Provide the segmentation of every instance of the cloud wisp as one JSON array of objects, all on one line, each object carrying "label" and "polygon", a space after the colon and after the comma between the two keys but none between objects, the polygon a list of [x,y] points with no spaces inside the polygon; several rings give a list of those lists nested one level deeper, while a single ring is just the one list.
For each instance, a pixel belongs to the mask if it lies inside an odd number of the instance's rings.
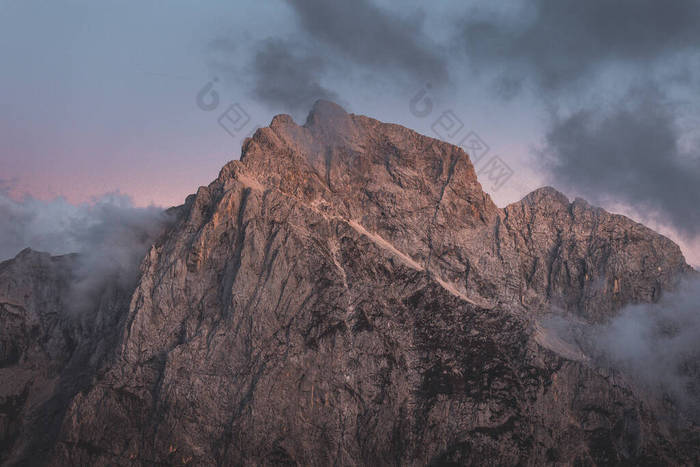
[{"label": "cloud wisp", "polygon": [[696,420],[700,419],[700,334],[700,281],[696,280],[684,284],[677,292],[665,295],[659,303],[628,306],[608,324],[595,329],[594,345],[603,362],[620,370],[653,391],[667,394],[679,405],[682,410]]},{"label": "cloud wisp", "polygon": [[93,305],[103,287],[110,285],[127,291],[133,286],[138,276],[139,266],[149,247],[163,231],[171,219],[160,207],[136,208],[127,196],[115,194],[105,195],[91,204],[74,205],[61,198],[50,201],[43,201],[28,197],[18,201],[1,192],[0,197],[0,215],[3,219],[0,229],[0,261],[10,258],[26,247],[55,254],[78,253],[76,265],[73,271],[69,299],[72,309],[81,311]]},{"label": "cloud wisp", "polygon": [[671,400],[683,415],[700,422],[700,320],[700,277],[696,274],[684,279],[675,291],[664,293],[657,303],[632,304],[625,307],[607,322],[596,324],[588,323],[576,317],[555,312],[543,319],[540,324],[547,334],[552,334],[567,344],[572,349],[577,349],[590,358],[596,367],[611,368],[620,372],[626,379],[661,400],[666,399]]}]

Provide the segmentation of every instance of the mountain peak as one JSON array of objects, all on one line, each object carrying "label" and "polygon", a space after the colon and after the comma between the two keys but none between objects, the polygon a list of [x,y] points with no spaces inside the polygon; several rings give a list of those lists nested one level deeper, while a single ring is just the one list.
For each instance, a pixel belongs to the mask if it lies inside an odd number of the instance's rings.
[{"label": "mountain peak", "polygon": [[339,105],[333,102],[327,100],[319,99],[313,105],[308,115],[304,126],[308,127],[321,126],[328,126],[349,119],[350,115]]},{"label": "mountain peak", "polygon": [[[39,450],[11,440],[16,458],[50,455],[51,465],[160,464],[232,465],[245,464],[500,464],[692,464],[697,445],[669,435],[667,403],[660,419],[646,406],[647,393],[592,367],[592,359],[537,322],[555,309],[591,324],[609,319],[628,304],[653,302],[689,271],[678,248],[671,241],[626,219],[574,202],[549,187],[500,210],[482,190],[468,156],[458,147],[395,125],[348,113],[333,103],[318,101],[303,127],[281,114],[245,142],[241,160],[227,163],[216,180],[189,198],[177,220],[145,256],[136,288],[99,297],[102,310],[88,327],[51,321],[59,312],[41,315],[36,310],[46,302],[60,307],[60,296],[32,300],[33,293],[18,293],[13,269],[31,277],[32,291],[44,290],[45,270],[17,267],[16,259],[0,267],[0,305],[11,311],[2,315],[14,333],[3,361],[37,367],[35,379],[5,392],[11,412],[31,414],[14,432],[46,432],[43,420],[54,420],[55,441],[36,437]],[[53,363],[58,379],[52,405],[44,405],[22,394],[44,394],[46,357],[30,350],[41,342],[59,342],[64,359]],[[95,355],[104,364],[76,384],[72,363]],[[31,407],[47,407],[35,418]],[[28,374],[17,365],[16,375]]]},{"label": "mountain peak", "polygon": [[344,136],[351,136],[353,133],[353,120],[351,114],[347,113],[341,106],[330,101],[324,100],[317,100],[313,105],[307,116],[306,120],[303,126],[296,124],[291,116],[287,114],[279,114],[273,117],[270,124],[270,128],[282,133],[287,132],[286,136],[294,139],[298,139],[301,127],[313,133],[315,138],[321,138],[325,139],[327,143],[333,142],[333,138],[338,138]]},{"label": "mountain peak", "polygon": [[271,187],[315,205],[320,204],[337,215],[354,220],[362,220],[382,234],[394,237],[379,226],[381,218],[389,212],[402,212],[403,219],[414,219],[420,231],[429,227],[418,219],[431,213],[440,221],[444,215],[454,216],[457,224],[470,228],[494,218],[497,208],[483,191],[467,155],[461,148],[417,133],[401,126],[347,113],[342,107],[329,101],[319,100],[314,105],[304,125],[299,127],[287,114],[273,117],[270,127],[260,129],[244,146],[241,161],[231,163],[264,185]]},{"label": "mountain peak", "polygon": [[523,202],[527,202],[531,204],[552,203],[552,202],[564,205],[568,205],[569,201],[568,197],[553,187],[549,186],[545,186],[534,190],[528,194],[523,198]]}]

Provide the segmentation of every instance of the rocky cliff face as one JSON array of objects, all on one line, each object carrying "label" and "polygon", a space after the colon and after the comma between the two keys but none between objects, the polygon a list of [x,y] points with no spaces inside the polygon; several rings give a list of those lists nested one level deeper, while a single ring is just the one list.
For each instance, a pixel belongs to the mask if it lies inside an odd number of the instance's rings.
[{"label": "rocky cliff face", "polygon": [[76,304],[75,283],[79,263],[77,255],[53,257],[26,249],[13,260],[0,263],[0,461],[7,464],[23,464],[29,454],[35,457],[35,461],[46,457],[54,441],[69,403],[76,393],[89,387],[96,370],[105,364],[114,353],[129,301],[129,293],[107,283],[97,291],[97,296],[91,298],[92,306],[89,313],[82,312],[82,303]]},{"label": "rocky cliff face", "polygon": [[[468,157],[461,149],[402,127],[347,113],[332,103],[318,102],[303,127],[282,114],[244,143],[241,160],[227,164],[214,182],[188,198],[176,222],[151,249],[142,263],[140,279],[127,306],[115,291],[96,312],[90,332],[73,337],[60,292],[62,276],[51,265],[71,260],[28,253],[39,269],[16,271],[29,261],[21,256],[0,266],[0,301],[2,305],[2,371],[6,373],[2,425],[4,462],[41,461],[54,465],[396,464],[671,464],[700,462],[698,429],[679,415],[661,417],[675,410],[631,385],[621,374],[595,366],[583,350],[542,326],[538,320],[554,310],[593,324],[611,318],[624,304],[655,301],[690,271],[676,244],[640,225],[544,187],[502,210],[482,191]],[[37,439],[41,428],[23,419],[37,404],[27,402],[53,366],[64,381],[75,381],[67,368],[89,368],[75,386],[63,392],[48,419],[58,426]],[[44,349],[40,358],[29,354],[39,335],[57,344],[58,356]],[[28,284],[18,296],[17,277]],[[64,351],[80,345],[91,352]],[[74,355],[91,355],[89,364]],[[55,319],[69,324],[51,327]]]}]

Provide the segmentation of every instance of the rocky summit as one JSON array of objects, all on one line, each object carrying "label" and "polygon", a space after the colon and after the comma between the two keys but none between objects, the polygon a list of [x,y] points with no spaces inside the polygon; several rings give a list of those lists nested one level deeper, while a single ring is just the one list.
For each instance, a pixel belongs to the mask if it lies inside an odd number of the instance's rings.
[{"label": "rocky summit", "polygon": [[691,465],[700,463],[700,430],[667,400],[659,399],[617,371],[598,365],[586,349],[541,323],[552,312],[592,324],[610,321],[626,304],[655,302],[692,272],[675,243],[639,224],[544,187],[500,210],[482,189],[468,155],[462,149],[393,124],[350,114],[331,102],[318,101],[302,127],[283,114],[245,141],[240,160],[229,162],[209,186],[201,187],[174,211],[175,218],[145,255],[134,287],[104,286],[87,311],[75,312],[69,291],[75,255],[56,257],[28,250],[0,265],[0,461],[5,465],[506,465]]}]

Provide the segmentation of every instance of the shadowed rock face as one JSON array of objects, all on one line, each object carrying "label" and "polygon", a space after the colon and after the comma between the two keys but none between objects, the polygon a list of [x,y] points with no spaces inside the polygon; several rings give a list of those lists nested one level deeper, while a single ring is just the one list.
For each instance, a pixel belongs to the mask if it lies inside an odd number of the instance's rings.
[{"label": "shadowed rock face", "polygon": [[[615,372],[594,367],[585,353],[538,324],[538,319],[554,309],[593,323],[608,319],[627,303],[655,301],[691,271],[675,244],[641,225],[544,188],[503,209],[497,208],[479,184],[468,156],[459,148],[401,127],[350,114],[334,104],[319,101],[302,127],[283,114],[244,143],[241,160],[227,163],[215,181],[188,198],[176,221],[143,259],[142,274],[128,304],[110,298],[112,323],[80,336],[74,345],[92,348],[108,333],[112,342],[78,391],[67,391],[57,407],[55,431],[33,443],[47,451],[27,450],[13,430],[26,403],[20,390],[4,397],[2,425],[7,463],[29,460],[55,465],[254,464],[412,464],[669,464],[700,462],[697,429],[680,415],[662,416],[657,402]],[[16,357],[30,342],[18,321],[35,319],[43,323],[64,312],[65,304],[11,297],[18,277],[36,277],[37,271],[13,270],[24,262],[21,256],[0,266],[3,371],[16,371],[29,360]],[[66,358],[49,355],[36,363],[39,369]],[[58,363],[58,372],[70,381],[65,363]],[[61,294],[50,289],[47,300]],[[63,261],[42,256],[41,262]],[[51,336],[43,327],[36,335]]]},{"label": "shadowed rock face", "polygon": [[72,302],[76,297],[72,286],[80,267],[77,254],[54,257],[27,249],[23,251],[13,260],[0,263],[0,461],[6,464],[23,464],[22,460],[31,455],[37,460],[46,458],[60,428],[65,411],[71,399],[80,391],[89,388],[96,371],[113,356],[130,298],[128,292],[107,283],[99,289],[99,296],[94,297],[92,310],[88,313],[82,313],[83,298],[77,308]]}]

